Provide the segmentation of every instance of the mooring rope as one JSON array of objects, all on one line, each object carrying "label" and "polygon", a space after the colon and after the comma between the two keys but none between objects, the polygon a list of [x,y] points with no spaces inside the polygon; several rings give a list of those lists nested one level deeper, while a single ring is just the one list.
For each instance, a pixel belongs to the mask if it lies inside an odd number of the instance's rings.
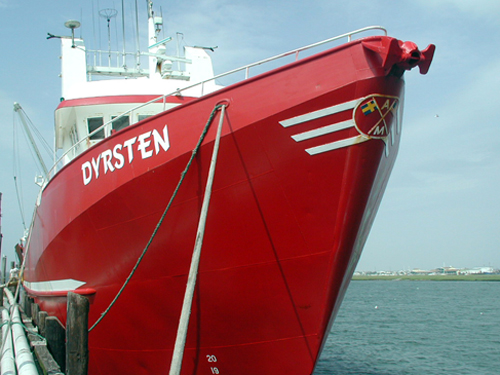
[{"label": "mooring rope", "polygon": [[152,234],[147,244],[138,259],[135,265],[119,291],[106,309],[95,323],[89,328],[89,332],[93,330],[102,320],[107,314],[121,295],[136,271],[147,252],[162,223],[174,200],[196,155],[199,150],[214,117],[216,113],[223,105],[216,105],[212,111],[195,148],[193,150],[190,159],[181,175],[181,176],[176,188],[173,193],[168,204],[165,209]]}]

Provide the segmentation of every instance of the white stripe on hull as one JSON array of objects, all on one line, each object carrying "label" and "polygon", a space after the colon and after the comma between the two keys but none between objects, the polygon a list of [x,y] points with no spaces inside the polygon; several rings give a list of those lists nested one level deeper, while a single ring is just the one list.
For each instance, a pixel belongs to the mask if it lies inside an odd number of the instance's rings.
[{"label": "white stripe on hull", "polygon": [[[316,128],[292,135],[290,136],[294,141],[299,142],[317,138],[343,130],[355,127],[360,135],[351,137],[305,149],[308,154],[314,155],[362,143],[372,139],[380,139],[386,144],[386,156],[389,152],[389,146],[394,144],[396,138],[400,132],[401,123],[399,111],[396,117],[395,132],[388,129],[384,119],[387,113],[383,113],[376,107],[380,113],[381,121],[384,121],[385,131],[388,136],[382,137],[372,136],[369,132],[366,134],[361,131],[355,121],[355,112],[360,104],[367,99],[372,98],[392,98],[393,102],[392,108],[388,106],[386,111],[393,111],[394,104],[397,98],[386,96],[379,94],[373,94],[368,96],[342,103],[333,106],[307,113],[291,118],[280,121],[278,122],[285,128],[302,124],[324,117],[347,111],[352,110],[352,118]],[[372,113],[363,111],[365,115]]]},{"label": "white stripe on hull", "polygon": [[319,118],[323,117],[348,110],[354,108],[360,99],[356,99],[351,101],[343,103],[330,107],[319,110],[301,115],[288,119],[279,122],[284,128],[296,125]]},{"label": "white stripe on hull", "polygon": [[341,148],[350,146],[368,141],[371,138],[367,138],[360,135],[352,138],[345,139],[338,141],[307,149],[306,150],[310,155],[314,155],[325,152]]},{"label": "white stripe on hull", "polygon": [[309,139],[328,134],[352,127],[355,125],[353,119],[329,125],[315,129],[305,132],[294,135],[291,137],[297,142]]},{"label": "white stripe on hull", "polygon": [[24,285],[29,289],[33,291],[40,292],[54,292],[71,291],[76,289],[81,286],[87,284],[85,282],[72,279],[65,279],[61,280],[57,280],[37,282],[32,282],[24,281]]}]

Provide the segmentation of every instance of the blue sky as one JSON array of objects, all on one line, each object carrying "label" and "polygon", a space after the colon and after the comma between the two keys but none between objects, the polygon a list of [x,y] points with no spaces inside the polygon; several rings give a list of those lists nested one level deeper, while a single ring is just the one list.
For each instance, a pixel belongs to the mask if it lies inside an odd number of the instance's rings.
[{"label": "blue sky", "polygon": [[[432,268],[445,264],[459,267],[488,266],[500,267],[500,144],[497,91],[500,86],[500,21],[500,2],[496,0],[337,1],[333,0],[300,1],[224,0],[171,1],[159,0],[154,3],[156,9],[162,8],[167,37],[181,31],[188,45],[219,46],[212,57],[218,73],[282,52],[369,25],[382,25],[396,38],[416,42],[422,50],[430,43],[436,44],[437,50],[429,73],[424,77],[415,70],[406,74],[406,98],[401,149],[382,204],[359,264],[358,270],[405,269],[409,267]],[[0,41],[0,190],[3,194],[2,207],[3,253],[14,259],[11,250],[23,231],[13,180],[13,102],[19,102],[48,141],[52,144],[53,114],[60,97],[59,40],[46,40],[47,31],[60,36],[69,34],[62,24],[70,18],[82,21],[81,32],[89,45],[95,44],[93,21],[101,34],[101,48],[107,45],[104,19],[92,19],[92,9],[121,8],[121,1],[70,1],[0,0],[0,26],[3,32]],[[25,221],[28,226],[38,187],[33,182],[37,170],[22,138],[19,145],[25,152],[17,157],[22,170],[16,174],[22,183]],[[122,31],[116,28],[112,32],[113,42]],[[145,10],[145,1],[138,1],[141,12]]]}]

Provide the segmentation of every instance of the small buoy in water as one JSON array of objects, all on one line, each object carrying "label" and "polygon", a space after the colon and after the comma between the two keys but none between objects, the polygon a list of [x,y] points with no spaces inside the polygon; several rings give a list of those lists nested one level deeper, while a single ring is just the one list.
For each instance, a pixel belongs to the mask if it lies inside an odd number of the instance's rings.
[{"label": "small buoy in water", "polygon": [[375,309],[378,309],[378,306],[375,306]]},{"label": "small buoy in water", "polygon": [[480,312],[480,315],[483,315],[483,312]]}]

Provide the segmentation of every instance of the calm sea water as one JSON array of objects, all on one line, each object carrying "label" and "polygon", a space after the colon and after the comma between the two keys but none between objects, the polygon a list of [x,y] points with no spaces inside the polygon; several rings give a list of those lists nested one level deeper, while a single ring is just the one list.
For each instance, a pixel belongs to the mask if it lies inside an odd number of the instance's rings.
[{"label": "calm sea water", "polygon": [[500,375],[500,282],[396,281],[352,281],[336,320],[314,375],[343,375],[348,374],[365,375],[414,375],[453,374]]}]

